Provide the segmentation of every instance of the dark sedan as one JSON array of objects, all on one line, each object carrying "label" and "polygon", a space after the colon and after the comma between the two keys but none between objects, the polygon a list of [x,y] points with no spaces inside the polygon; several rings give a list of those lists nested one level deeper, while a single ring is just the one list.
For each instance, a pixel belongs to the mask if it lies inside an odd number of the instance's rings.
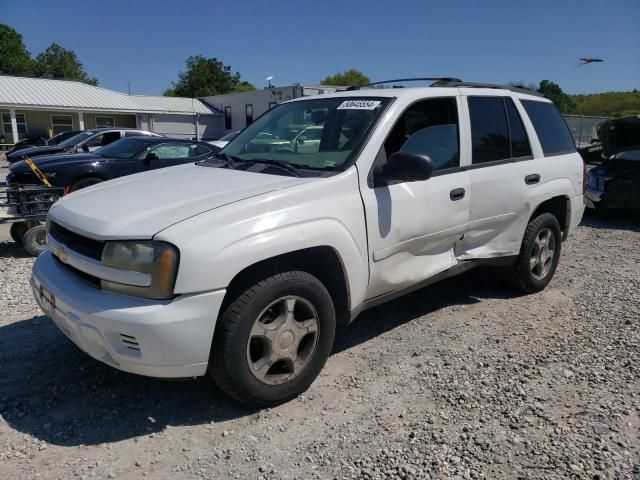
[{"label": "dark sedan", "polygon": [[84,152],[89,153],[125,137],[145,135],[158,136],[157,134],[143,130],[122,128],[99,128],[80,132],[73,136],[57,144],[50,144],[39,146],[28,147],[6,155],[8,163],[15,163],[29,157],[31,158],[39,156],[57,154],[68,154]]},{"label": "dark sedan", "polygon": [[627,209],[640,210],[640,116],[630,116],[610,120],[598,126],[598,134],[601,146],[600,164],[587,172],[587,188],[585,194],[586,203],[589,208],[596,209]]},{"label": "dark sedan", "polygon": [[[67,193],[107,180],[144,171],[198,161],[212,157],[220,148],[203,142],[163,137],[138,136],[121,139],[92,153],[68,155],[56,155],[37,157],[34,162],[53,186],[63,187]],[[11,184],[36,184],[40,183],[27,164],[22,161],[11,166],[7,181]]]}]

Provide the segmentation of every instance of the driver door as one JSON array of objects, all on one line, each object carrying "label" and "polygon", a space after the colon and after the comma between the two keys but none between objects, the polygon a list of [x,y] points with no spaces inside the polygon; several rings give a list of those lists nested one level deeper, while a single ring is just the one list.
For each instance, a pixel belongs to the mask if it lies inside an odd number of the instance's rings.
[{"label": "driver door", "polygon": [[[411,286],[457,265],[456,246],[465,233],[469,217],[469,177],[467,172],[460,169],[460,156],[459,97],[447,97],[420,101],[408,107],[399,119],[380,150],[370,175],[369,185],[362,186],[362,194],[366,213],[370,258],[370,282],[367,297],[369,299]],[[377,184],[375,180],[376,173],[392,154],[399,151],[426,155],[431,158],[434,166],[434,175],[426,181],[400,182],[383,185]]]}]

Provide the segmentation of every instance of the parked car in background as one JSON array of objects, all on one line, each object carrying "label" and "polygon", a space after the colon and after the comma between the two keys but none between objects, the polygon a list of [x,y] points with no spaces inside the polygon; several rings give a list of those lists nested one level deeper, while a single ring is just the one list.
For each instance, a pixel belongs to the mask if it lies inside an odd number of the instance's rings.
[{"label": "parked car in background", "polygon": [[[185,163],[192,163],[210,157],[220,149],[207,143],[188,140],[146,135],[129,137],[114,142],[91,153],[67,155],[56,155],[37,157],[34,162],[53,187],[63,187],[66,194],[107,180],[127,175]],[[39,179],[25,162],[19,162],[12,165],[7,180],[10,185],[39,184]]]},{"label": "parked car in background", "polygon": [[222,149],[225,146],[232,140],[241,132],[238,131],[234,131],[236,132],[232,132],[228,133],[219,139],[218,140],[207,142]]},{"label": "parked car in background", "polygon": [[274,152],[278,151],[282,152],[286,151],[291,152],[309,153],[318,152],[323,130],[323,126],[311,125],[298,130],[292,129],[285,129],[285,134],[281,131],[268,131],[262,132],[253,139],[246,147],[247,152]]},{"label": "parked car in background", "polygon": [[137,129],[115,128],[102,128],[79,132],[79,133],[57,144],[30,147],[22,149],[7,155],[7,159],[10,163],[14,163],[29,157],[31,158],[44,155],[59,154],[68,154],[82,152],[92,152],[119,139],[131,136],[160,136],[151,132]]},{"label": "parked car in background", "polygon": [[13,148],[8,150],[6,153],[8,155],[26,148],[42,146],[55,146],[72,137],[82,132],[78,130],[72,130],[70,131],[62,132],[50,138],[38,137],[31,137],[23,140],[15,144]]},{"label": "parked car in background", "polygon": [[609,120],[599,125],[598,130],[601,151],[599,165],[589,170],[587,174],[587,188],[585,194],[587,206],[592,209],[635,209],[640,210],[640,116],[636,115]]},{"label": "parked car in background", "polygon": [[[580,222],[583,214],[583,164],[563,117],[552,102],[529,90],[442,80],[430,88],[372,89],[298,98],[272,108],[243,130],[214,159],[116,180],[62,198],[50,209],[47,221],[49,249],[35,260],[31,284],[36,301],[61,330],[87,354],[115,368],[148,376],[182,378],[210,374],[222,390],[244,403],[274,405],[294,398],[306,390],[321,371],[333,347],[337,326],[344,326],[368,308],[469,269],[489,264],[502,269],[510,285],[526,293],[542,291],[551,281],[559,261],[563,241]],[[306,119],[311,112],[308,132],[322,130],[318,147],[306,151],[287,148],[256,152],[253,147],[264,132],[275,132]]]}]

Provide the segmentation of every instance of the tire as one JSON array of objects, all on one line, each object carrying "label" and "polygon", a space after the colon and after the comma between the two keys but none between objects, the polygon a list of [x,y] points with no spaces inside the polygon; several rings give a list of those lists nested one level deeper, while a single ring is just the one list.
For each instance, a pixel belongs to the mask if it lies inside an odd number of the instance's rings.
[{"label": "tire", "polygon": [[46,225],[38,225],[26,231],[23,238],[23,247],[31,256],[37,256],[47,250],[46,239]]},{"label": "tire", "polygon": [[11,224],[10,229],[10,234],[12,238],[15,242],[21,246],[23,245],[23,237],[27,230],[26,222],[16,222]]},{"label": "tire", "polygon": [[[556,217],[549,213],[543,213],[531,220],[526,228],[518,257],[514,263],[505,269],[505,279],[510,286],[525,293],[533,293],[541,291],[550,283],[557,267],[561,251],[561,231],[559,223]],[[546,243],[546,248],[541,248]]]},{"label": "tire", "polygon": [[69,191],[70,193],[105,181],[103,179],[96,177],[87,177],[89,178],[84,178],[78,181],[72,185]]},{"label": "tire", "polygon": [[291,400],[305,391],[320,373],[332,349],[336,324],[335,310],[330,294],[322,283],[311,274],[301,271],[291,271],[273,275],[254,284],[232,300],[219,318],[214,337],[209,364],[209,372],[218,386],[230,396],[243,403],[258,406],[272,406]]}]

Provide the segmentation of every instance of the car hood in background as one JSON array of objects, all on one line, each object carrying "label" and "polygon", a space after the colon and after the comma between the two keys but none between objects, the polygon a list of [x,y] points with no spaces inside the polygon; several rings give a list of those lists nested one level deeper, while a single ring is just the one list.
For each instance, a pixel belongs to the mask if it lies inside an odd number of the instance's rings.
[{"label": "car hood in background", "polygon": [[[76,164],[86,164],[105,160],[105,158],[99,155],[93,154],[72,154],[70,155],[54,155],[37,157],[33,159],[35,164],[44,172],[53,170],[62,166],[70,166]],[[15,173],[22,173],[31,171],[28,165],[23,160],[11,165],[10,170]]]},{"label": "car hood in background", "polygon": [[21,160],[26,157],[35,156],[58,153],[62,152],[63,148],[56,146],[38,146],[36,147],[31,147],[19,150],[8,155],[7,156],[7,160],[10,162],[15,162]]},{"label": "car hood in background", "polygon": [[313,178],[305,178],[256,173],[188,164],[120,178],[90,187],[67,196],[57,202],[50,210],[50,216],[54,221],[75,232],[98,240],[119,239],[150,239],[157,233],[171,225],[204,212],[260,195],[317,180]]}]

